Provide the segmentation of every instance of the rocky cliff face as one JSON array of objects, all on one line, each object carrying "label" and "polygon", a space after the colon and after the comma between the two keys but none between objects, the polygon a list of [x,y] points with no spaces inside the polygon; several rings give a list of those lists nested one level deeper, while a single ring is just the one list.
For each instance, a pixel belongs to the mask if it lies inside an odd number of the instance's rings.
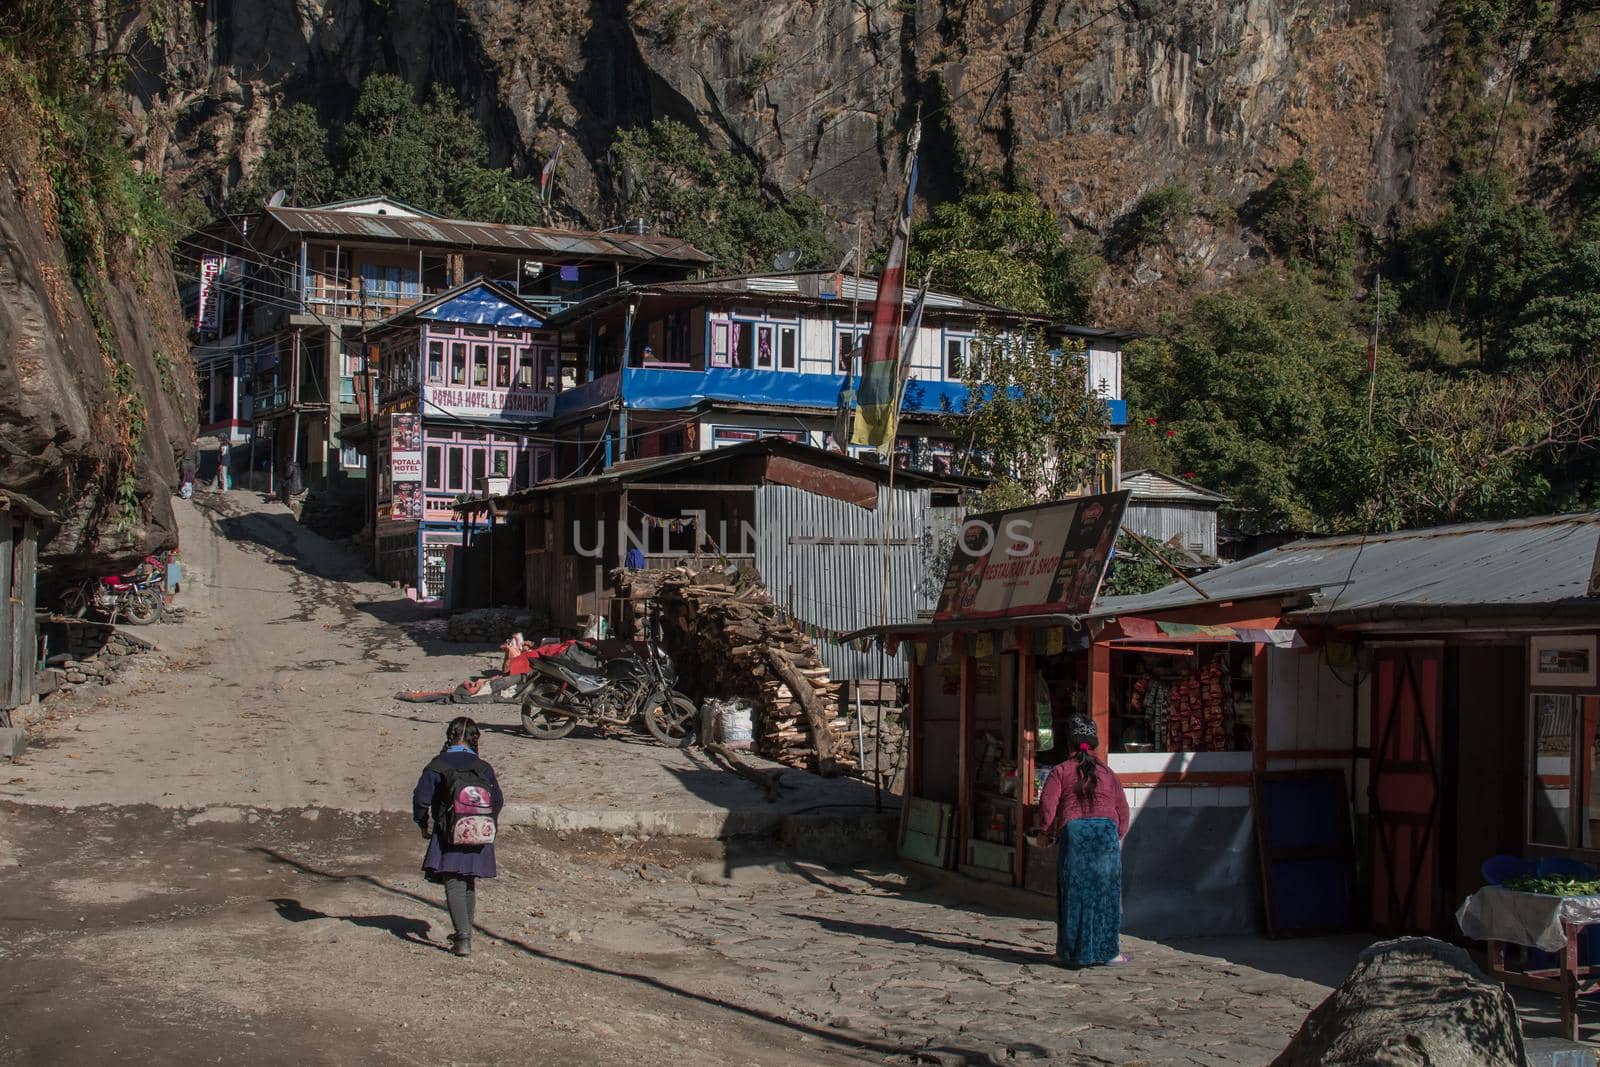
[{"label": "rocky cliff face", "polygon": [[[74,285],[55,198],[26,137],[0,123],[7,136],[0,140],[0,486],[26,494],[56,512],[62,521],[48,526],[40,557],[43,586],[78,575],[109,572],[178,541],[170,497],[178,481],[176,464],[193,439],[196,405],[170,267],[161,256],[117,246],[113,267],[98,278],[87,296]],[[115,359],[98,336],[95,319],[101,316]]]},{"label": "rocky cliff face", "polygon": [[[1440,4],[1375,0],[1006,0],[986,6],[959,0],[862,0],[851,4],[790,0],[214,0],[190,7],[144,58],[149,74],[129,84],[129,117],[149,163],[216,193],[255,157],[269,111],[280,101],[311,101],[332,125],[348,116],[360,80],[377,69],[398,73],[420,87],[439,81],[454,88],[483,121],[500,158],[535,170],[561,135],[581,150],[563,155],[558,199],[575,223],[614,224],[615,181],[606,152],[616,130],[668,115],[755,159],[774,185],[813,193],[842,223],[891,211],[901,134],[920,105],[926,118],[923,191],[942,199],[984,173],[1016,176],[1045,195],[1066,226],[1106,237],[1143,191],[1176,178],[1197,190],[1198,217],[1163,248],[1146,250],[1107,276],[1109,310],[1142,308],[1115,291],[1157,293],[1227,280],[1261,254],[1234,221],[1238,205],[1281,165],[1305,154],[1329,189],[1329,207],[1380,228],[1436,193],[1443,164],[1433,128],[1443,56]],[[1547,116],[1536,107],[1520,113],[1530,138]]]}]

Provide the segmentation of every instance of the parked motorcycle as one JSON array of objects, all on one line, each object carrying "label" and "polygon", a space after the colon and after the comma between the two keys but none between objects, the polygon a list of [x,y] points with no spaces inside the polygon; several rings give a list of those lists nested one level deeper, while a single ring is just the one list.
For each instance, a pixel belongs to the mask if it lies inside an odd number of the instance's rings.
[{"label": "parked motorcycle", "polygon": [[156,557],[148,557],[134,573],[85,579],[68,589],[62,598],[64,612],[77,618],[83,618],[92,610],[113,624],[122,619],[132,624],[141,625],[153,623],[160,618],[165,602],[165,566]]},{"label": "parked motorcycle", "polygon": [[582,641],[555,655],[537,658],[529,662],[534,675],[522,689],[522,722],[526,733],[539,740],[564,738],[580,723],[625,727],[642,717],[646,729],[662,744],[683,748],[693,739],[698,721],[698,708],[687,696],[675,690],[676,670],[671,658],[659,645],[652,620],[642,650],[632,643]]}]

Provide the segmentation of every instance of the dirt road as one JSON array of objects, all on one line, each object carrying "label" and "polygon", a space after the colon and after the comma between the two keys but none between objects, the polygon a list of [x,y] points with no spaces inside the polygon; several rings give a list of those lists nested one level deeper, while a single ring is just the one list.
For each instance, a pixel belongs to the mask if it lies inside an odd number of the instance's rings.
[{"label": "dirt road", "polygon": [[[1127,939],[1132,966],[1070,974],[1051,965],[1051,924],[963,906],[893,865],[834,870],[758,851],[729,854],[715,841],[509,828],[500,847],[501,876],[480,893],[478,941],[470,961],[447,955],[438,893],[417,871],[422,844],[405,816],[409,788],[454,708],[394,704],[395,688],[436,688],[486,665],[486,650],[446,645],[391,588],[364,579],[351,553],[301,530],[284,510],[238,493],[178,507],[189,574],[185,622],[148,628],[167,665],[55,708],[23,763],[0,771],[0,1064],[159,1063],[738,1063],[783,1065],[857,1062],[1243,1064],[1266,1063],[1348,963],[1352,944],[1297,944],[1287,953],[1225,940],[1180,949]],[[612,741],[534,743],[500,728],[485,741],[512,798],[577,792],[581,806],[725,808],[753,787],[658,746]]]}]

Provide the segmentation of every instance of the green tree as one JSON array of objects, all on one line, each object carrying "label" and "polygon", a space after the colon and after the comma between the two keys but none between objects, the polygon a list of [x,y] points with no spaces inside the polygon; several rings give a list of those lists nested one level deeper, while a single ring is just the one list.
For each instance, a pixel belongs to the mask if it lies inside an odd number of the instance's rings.
[{"label": "green tree", "polygon": [[1130,210],[1117,222],[1112,242],[1119,256],[1167,239],[1175,227],[1193,216],[1196,206],[1194,191],[1183,182],[1169,182],[1156,187],[1141,195]]},{"label": "green tree", "polygon": [[1004,334],[985,328],[974,342],[962,378],[966,396],[959,408],[946,413],[945,422],[963,440],[962,468],[992,480],[979,501],[983,510],[1006,508],[1068,496],[1094,484],[1106,456],[1108,413],[1105,403],[1086,389],[1086,361],[1051,349],[1037,330]]},{"label": "green tree", "polygon": [[481,171],[488,166],[487,143],[482,129],[449,89],[437,85],[425,104],[418,105],[410,85],[395,76],[377,73],[366,80],[343,138],[344,163],[339,183],[344,197],[387,195],[430,211],[447,215],[463,216],[469,190],[483,191]]},{"label": "green tree", "polygon": [[1506,178],[1497,174],[1459,178],[1450,189],[1450,206],[1439,218],[1408,230],[1398,241],[1393,258],[1399,266],[1409,314],[1449,313],[1475,343],[1480,364],[1493,370],[1503,367],[1507,337],[1518,313],[1559,259],[1559,250],[1546,215],[1539,207],[1516,202]]},{"label": "green tree", "polygon": [[509,170],[471,166],[461,178],[461,207],[464,217],[487,222],[522,225],[537,225],[542,222],[544,205],[537,182],[531,179],[514,177]]},{"label": "green tree", "polygon": [[1086,234],[1068,242],[1049,208],[1034,194],[1018,192],[987,192],[965,195],[960,201],[936,205],[928,218],[914,229],[910,246],[911,274],[918,276],[931,269],[934,284],[995,305],[1082,321],[1086,316],[1094,283],[1104,264]]},{"label": "green tree", "polygon": [[1316,260],[1318,240],[1326,225],[1325,191],[1319,184],[1312,166],[1302,156],[1279,170],[1269,184],[1252,197],[1246,208],[1253,226],[1272,250],[1280,256],[1311,261]]},{"label": "green tree", "polygon": [[285,190],[290,205],[305,206],[326,202],[334,196],[335,176],[328,150],[329,136],[310,105],[299,103],[279,109],[268,120],[264,153],[251,170],[248,179],[239,185],[230,199],[230,207],[242,210],[258,208],[278,189]]},{"label": "green tree", "polygon": [[1307,469],[1350,426],[1345,414],[1364,406],[1362,346],[1346,325],[1344,309],[1326,297],[1306,275],[1269,270],[1247,291],[1203,297],[1181,318],[1167,323],[1160,338],[1136,342],[1128,347],[1126,384],[1129,403],[1139,418],[1157,419],[1172,471],[1230,496],[1233,523],[1248,530],[1319,530],[1349,523],[1348,516],[1358,516],[1368,487],[1344,473],[1330,482],[1328,472]]},{"label": "green tree", "polygon": [[1559,266],[1543,279],[1536,295],[1523,306],[1510,335],[1505,363],[1515,370],[1547,366],[1559,360],[1600,363],[1600,232],[1593,237],[1573,241],[1564,251]]},{"label": "green tree", "polygon": [[647,126],[619,132],[611,147],[622,205],[625,215],[650,219],[664,230],[686,240],[713,257],[719,271],[768,270],[775,255],[788,251],[799,251],[798,267],[811,268],[835,263],[838,252],[826,236],[820,206],[813,198],[795,193],[782,195],[764,188],[754,166],[742,156],[715,152],[687,127],[670,119],[659,119]]}]

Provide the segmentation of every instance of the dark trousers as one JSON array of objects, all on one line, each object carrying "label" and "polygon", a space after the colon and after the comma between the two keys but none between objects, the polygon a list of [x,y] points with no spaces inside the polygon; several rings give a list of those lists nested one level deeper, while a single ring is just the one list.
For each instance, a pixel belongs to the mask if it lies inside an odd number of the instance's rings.
[{"label": "dark trousers", "polygon": [[468,875],[440,874],[445,891],[447,909],[458,940],[470,939],[474,922],[476,897],[475,890],[476,877]]}]

